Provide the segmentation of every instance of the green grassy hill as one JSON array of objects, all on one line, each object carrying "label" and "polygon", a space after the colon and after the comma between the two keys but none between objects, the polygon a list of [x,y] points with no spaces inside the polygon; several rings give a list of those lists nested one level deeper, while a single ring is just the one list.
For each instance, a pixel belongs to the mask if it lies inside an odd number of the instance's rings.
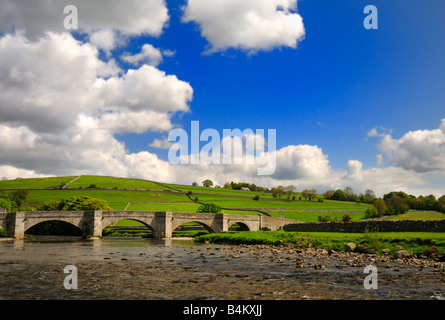
[{"label": "green grassy hill", "polygon": [[[0,181],[0,192],[11,193],[18,189],[28,189],[28,196],[22,206],[37,207],[44,202],[80,196],[86,196],[105,200],[113,210],[154,211],[187,212],[195,212],[201,203],[214,203],[222,207],[224,213],[245,214],[268,214],[272,216],[280,216],[301,221],[318,221],[318,216],[329,216],[333,219],[341,220],[343,214],[348,214],[354,220],[364,219],[365,211],[370,205],[340,201],[324,200],[323,202],[303,200],[298,200],[273,199],[270,193],[265,193],[181,185],[160,183],[141,179],[137,179],[97,176],[82,176],[53,177],[9,180]],[[424,214],[420,216],[428,219],[436,219],[442,217],[434,213],[430,215]],[[416,214],[397,218],[418,219],[420,215]],[[198,198],[198,202],[192,201],[187,195],[190,191],[192,199]],[[253,200],[256,195],[260,196],[259,200]],[[251,211],[243,211],[247,208]]]}]

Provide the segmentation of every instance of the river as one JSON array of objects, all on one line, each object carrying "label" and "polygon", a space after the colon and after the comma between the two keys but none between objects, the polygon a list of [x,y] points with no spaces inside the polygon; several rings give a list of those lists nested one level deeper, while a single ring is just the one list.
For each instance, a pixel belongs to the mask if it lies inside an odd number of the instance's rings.
[{"label": "river", "polygon": [[[300,251],[292,248],[263,246],[198,244],[189,240],[121,239],[107,239],[85,240],[63,237],[36,237],[24,240],[0,241],[0,299],[12,300],[31,299],[57,300],[61,299],[114,300],[133,300],[137,299],[156,300],[196,300],[201,299],[258,300],[343,299],[350,300],[375,299],[414,300],[424,299],[445,300],[445,271],[443,262],[420,262],[401,263],[385,257],[355,254],[334,254]],[[65,266],[74,266],[77,270],[77,288],[66,289],[67,278],[75,275],[70,272],[64,273]],[[372,274],[365,273],[364,268],[369,265],[376,266],[376,272]],[[375,278],[368,278],[368,288],[364,285],[369,274]],[[371,283],[377,284],[376,288],[369,288]]]}]

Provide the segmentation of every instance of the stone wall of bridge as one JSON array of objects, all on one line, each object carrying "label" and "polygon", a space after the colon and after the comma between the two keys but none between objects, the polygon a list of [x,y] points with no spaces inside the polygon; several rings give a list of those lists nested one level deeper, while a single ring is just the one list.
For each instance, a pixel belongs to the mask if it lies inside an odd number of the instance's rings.
[{"label": "stone wall of bridge", "polygon": [[101,236],[103,229],[118,222],[120,220],[127,219],[139,221],[151,229],[155,238],[168,238],[172,236],[172,232],[181,225],[188,222],[196,222],[202,225],[210,232],[217,232],[228,231],[231,225],[235,223],[241,223],[247,226],[250,231],[255,231],[263,229],[272,230],[281,229],[284,225],[295,221],[282,218],[277,218],[255,215],[188,213],[156,212],[129,211],[31,211],[24,212],[0,213],[0,226],[5,229],[8,237],[23,238],[27,230],[37,224],[48,221],[63,221],[71,224],[77,227],[84,232],[91,236]]}]

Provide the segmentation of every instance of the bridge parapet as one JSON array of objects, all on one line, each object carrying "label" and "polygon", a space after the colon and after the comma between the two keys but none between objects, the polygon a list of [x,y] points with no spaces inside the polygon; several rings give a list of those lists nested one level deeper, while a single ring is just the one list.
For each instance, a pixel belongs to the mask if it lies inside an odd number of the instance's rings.
[{"label": "bridge parapet", "polygon": [[53,220],[64,221],[72,224],[77,227],[89,236],[101,236],[104,228],[110,225],[113,225],[120,220],[127,219],[140,221],[152,229],[154,238],[170,238],[174,230],[181,225],[187,222],[196,222],[202,225],[210,232],[217,232],[228,231],[230,226],[235,223],[242,223],[246,225],[250,231],[256,231],[265,228],[272,230],[280,229],[285,225],[296,221],[280,218],[267,217],[259,215],[222,214],[155,212],[128,211],[31,211],[25,212],[0,213],[0,224],[6,231],[8,237],[14,237],[18,239],[24,238],[26,230],[39,223]]}]

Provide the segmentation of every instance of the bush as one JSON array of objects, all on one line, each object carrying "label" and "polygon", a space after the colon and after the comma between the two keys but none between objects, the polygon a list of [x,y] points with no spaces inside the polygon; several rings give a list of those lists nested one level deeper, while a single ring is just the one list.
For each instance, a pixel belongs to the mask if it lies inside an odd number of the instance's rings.
[{"label": "bush", "polygon": [[253,200],[257,201],[261,198],[259,197],[261,196],[257,195],[253,197]]},{"label": "bush", "polygon": [[366,249],[372,249],[376,251],[378,251],[381,249],[382,245],[381,239],[379,237],[378,230],[368,230],[366,227],[364,237],[363,235],[364,247]]},{"label": "bush", "polygon": [[91,184],[87,187],[90,188],[96,188],[96,185],[95,184]]},{"label": "bush", "polygon": [[80,197],[73,197],[60,200],[61,201],[54,200],[46,202],[39,206],[38,210],[45,211],[69,211],[92,210],[113,210],[108,204],[105,200],[101,199],[92,198],[90,197],[82,196]]},{"label": "bush", "polygon": [[379,214],[377,209],[375,209],[377,208],[373,206],[366,209],[365,214],[365,219],[370,219],[379,217]]},{"label": "bush", "polygon": [[213,203],[208,203],[210,204],[205,204],[200,206],[197,210],[197,213],[220,213],[222,212],[222,208]]},{"label": "bush", "polygon": [[346,214],[344,216],[343,214],[342,221],[343,222],[350,222],[352,220],[351,216],[350,216]]},{"label": "bush", "polygon": [[25,206],[18,208],[18,211],[36,211],[36,208],[29,206]]},{"label": "bush", "polygon": [[323,216],[318,216],[318,221],[321,222],[327,222],[331,221],[331,217],[330,216],[326,216],[322,217]]}]

